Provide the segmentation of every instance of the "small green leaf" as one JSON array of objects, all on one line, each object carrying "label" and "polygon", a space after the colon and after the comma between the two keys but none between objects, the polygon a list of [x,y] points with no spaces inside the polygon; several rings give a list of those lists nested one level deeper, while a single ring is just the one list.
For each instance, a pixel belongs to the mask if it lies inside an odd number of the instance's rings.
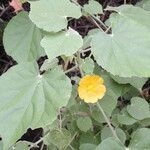
[{"label": "small green leaf", "polygon": [[129,145],[129,149],[134,150],[149,150],[150,148],[150,129],[146,128],[143,128],[139,129],[132,134],[132,138],[130,143]]},{"label": "small green leaf", "polygon": [[[91,115],[94,120],[100,123],[105,123],[107,121],[104,119],[103,114],[97,108],[93,108],[92,113]],[[109,113],[109,112],[107,113],[106,111],[105,112],[106,113],[107,117],[110,117],[110,113],[112,113],[112,110],[110,110],[111,112]],[[111,102],[111,101],[110,101]],[[108,113],[109,113],[109,114]]]},{"label": "small green leaf", "polygon": [[58,59],[56,58],[51,61],[48,59],[46,59],[40,68],[40,71],[46,71],[55,67],[58,65]]},{"label": "small green leaf", "polygon": [[4,32],[3,41],[5,49],[8,55],[12,56],[18,63],[35,60],[44,55],[45,55],[45,53],[43,49],[40,45],[40,42],[42,38],[42,34],[40,30],[32,23],[28,16],[28,13],[26,12],[20,12],[18,15],[12,18],[6,27]]},{"label": "small green leaf", "polygon": [[80,18],[81,14],[81,10],[79,6],[78,6],[73,3],[72,3],[68,0],[47,0],[44,0],[40,1],[30,2],[31,8],[31,10],[29,14],[30,19],[35,23],[38,27],[50,32],[57,32],[63,29],[66,29],[67,27],[67,17]]},{"label": "small green leaf", "polygon": [[128,114],[127,110],[126,109],[124,110],[123,111],[121,115],[119,114],[118,113],[117,119],[119,123],[127,125],[131,125],[137,122],[139,120],[137,120]]},{"label": "small green leaf", "polygon": [[150,118],[148,118],[141,120],[140,123],[142,126],[142,127],[146,127],[150,125]]},{"label": "small green leaf", "polygon": [[[113,137],[112,133],[110,129],[110,128],[105,126],[101,132],[101,139],[104,140],[110,137]],[[114,130],[116,130],[116,133],[118,137],[121,141],[123,143],[125,143],[126,137],[126,135],[122,129],[118,128]]]},{"label": "small green leaf", "polygon": [[86,58],[82,61],[81,65],[82,69],[83,70],[85,74],[93,74],[94,66],[95,68],[93,60],[90,58]]},{"label": "small green leaf", "polygon": [[56,57],[62,55],[70,56],[75,53],[78,49],[82,47],[83,43],[82,37],[74,30],[70,28],[69,30],[60,32],[55,34],[49,33],[51,34],[47,34],[43,39],[42,38],[41,45],[45,50],[47,54],[49,59],[51,60]]},{"label": "small green leaf", "polygon": [[89,3],[84,5],[83,9],[87,14],[88,15],[102,14],[103,13],[102,6],[101,6],[99,2],[98,4],[98,2],[94,0],[90,0]]},{"label": "small green leaf", "polygon": [[84,143],[86,144],[82,144],[79,149],[80,150],[95,150],[96,146],[96,145],[88,143]]},{"label": "small green leaf", "polygon": [[13,67],[0,77],[0,85],[4,85],[0,87],[1,94],[0,95],[0,134],[2,135],[4,150],[8,150],[8,148],[18,140],[26,131],[29,127],[31,128],[44,127],[48,124],[51,124],[57,117],[59,109],[63,106],[66,106],[70,97],[72,88],[70,81],[70,79],[66,77],[62,70],[58,67],[49,71],[40,76],[37,64],[32,62],[33,63],[25,63],[17,65]]},{"label": "small green leaf", "polygon": [[86,132],[92,127],[92,121],[90,117],[81,117],[77,119],[77,125],[80,130]]},{"label": "small green leaf", "polygon": [[99,142],[99,141],[95,136],[94,132],[90,131],[86,132],[82,132],[80,136],[80,140],[79,141],[80,145],[87,143],[90,143],[95,145],[96,143],[96,146]]},{"label": "small green leaf", "polygon": [[131,105],[127,106],[127,110],[130,115],[134,118],[138,120],[142,120],[146,118],[150,118],[150,111],[149,104],[145,101],[147,100],[137,97],[133,98],[131,100]]},{"label": "small green leaf", "polygon": [[62,130],[53,130],[48,134],[47,138],[47,142],[54,144],[59,150],[64,150],[64,148],[68,148],[65,146],[69,146],[68,145],[71,141],[71,135],[69,131],[65,129],[60,129]]},{"label": "small green leaf", "polygon": [[111,138],[108,138],[102,141],[96,148],[96,150],[125,150],[125,149],[115,138],[109,137]]}]

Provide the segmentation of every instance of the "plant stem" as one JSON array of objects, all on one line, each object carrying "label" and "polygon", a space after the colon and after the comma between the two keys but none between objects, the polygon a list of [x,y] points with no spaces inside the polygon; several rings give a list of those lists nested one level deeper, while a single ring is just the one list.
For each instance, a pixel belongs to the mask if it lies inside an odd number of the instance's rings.
[{"label": "plant stem", "polygon": [[116,133],[116,132],[112,126],[110,121],[106,115],[103,109],[99,103],[97,101],[97,105],[103,116],[109,127],[111,131],[113,136],[120,142],[121,142]]},{"label": "plant stem", "polygon": [[34,147],[38,147],[38,144],[41,143],[44,139],[44,137],[40,138],[37,142],[33,143],[30,147],[30,149]]},{"label": "plant stem", "polygon": [[66,150],[68,146],[71,146],[72,149],[72,146],[70,145],[72,141],[73,141],[77,134],[77,132],[76,132],[71,139],[65,148]]},{"label": "plant stem", "polygon": [[105,29],[106,31],[108,28],[101,20],[97,18],[93,15],[90,16],[93,18],[101,24]]},{"label": "plant stem", "polygon": [[[107,26],[99,19],[94,16],[95,15],[89,14],[90,16],[89,17],[92,21],[99,29],[103,31],[103,30],[97,22],[99,22],[105,29],[106,30],[107,30]],[[70,0],[77,5],[79,5],[83,10],[84,8],[78,4],[77,0]]]},{"label": "plant stem", "polygon": [[92,18],[94,17],[89,16],[90,19],[102,32],[103,30],[99,24],[95,21],[96,20]]},{"label": "plant stem", "polygon": [[76,64],[75,66],[69,69],[64,72],[66,74],[78,68],[78,66]]},{"label": "plant stem", "polygon": [[81,77],[85,76],[84,75],[83,70],[82,72],[81,61],[82,61],[80,56],[80,52],[78,50],[76,53],[77,56],[75,60],[76,66],[77,64],[80,71]]},{"label": "plant stem", "polygon": [[41,143],[48,134],[50,131],[50,129],[48,129],[45,133],[45,135],[39,139],[39,140],[34,143],[30,145],[29,149],[36,147],[38,147],[38,144]]},{"label": "plant stem", "polygon": [[60,132],[62,129],[62,118],[61,113],[61,109],[59,109],[59,124]]}]

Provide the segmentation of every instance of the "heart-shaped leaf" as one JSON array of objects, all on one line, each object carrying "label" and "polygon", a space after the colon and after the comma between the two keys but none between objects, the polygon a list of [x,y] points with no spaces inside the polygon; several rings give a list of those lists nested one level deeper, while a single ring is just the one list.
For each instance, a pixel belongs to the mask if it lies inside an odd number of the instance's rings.
[{"label": "heart-shaped leaf", "polygon": [[39,74],[38,67],[36,63],[23,63],[25,64],[20,64],[13,67],[0,77],[0,85],[4,85],[0,87],[1,94],[0,95],[0,134],[2,135],[3,143],[4,150],[8,150],[8,148],[18,140],[28,128],[43,127],[47,125],[52,123],[57,117],[58,112],[60,107],[67,105],[71,94],[72,89],[70,81],[65,75],[59,67],[49,71],[42,75]]},{"label": "heart-shaped leaf", "polygon": [[150,18],[150,14],[149,12],[137,7],[130,5],[123,5],[121,6],[113,9],[119,13],[112,14],[109,20],[111,24],[112,29],[112,33],[111,34],[107,34],[104,32],[99,31],[98,33],[93,36],[91,44],[92,51],[96,60],[97,60],[98,64],[102,66],[106,70],[114,75],[118,75],[122,77],[129,77],[133,76],[142,77],[149,77],[150,75],[150,49],[150,26],[149,28],[150,20],[146,18]]},{"label": "heart-shaped leaf", "polygon": [[74,54],[78,49],[82,47],[83,43],[82,37],[74,30],[70,28],[69,30],[60,32],[53,34],[48,34],[42,39],[41,44],[41,45],[45,50],[47,54],[49,59],[51,60],[56,57],[62,55],[70,56]]},{"label": "heart-shaped leaf", "polygon": [[150,129],[146,128],[143,128],[139,129],[132,134],[132,138],[129,146],[129,150],[131,149],[132,150],[149,150],[150,148]]},{"label": "heart-shaped leaf", "polygon": [[35,26],[29,18],[27,12],[21,12],[11,20],[10,21],[5,29],[4,34],[3,41],[5,49],[8,55],[12,56],[18,63],[23,62],[31,61],[37,59],[42,56],[46,54],[45,53],[43,49],[40,45],[40,42],[42,38],[42,34],[40,30]]},{"label": "heart-shaped leaf", "polygon": [[31,2],[30,0],[31,10],[29,16],[31,19],[38,27],[43,29],[47,31],[53,32],[57,32],[63,29],[67,28],[67,17],[79,18],[81,15],[81,10],[79,6],[75,5],[75,4],[70,2],[70,0],[43,0],[41,1],[37,1]]},{"label": "heart-shaped leaf", "polygon": [[128,113],[134,118],[138,120],[141,120],[146,118],[150,118],[150,111],[149,104],[145,101],[147,100],[137,97],[133,98],[131,100],[131,106],[130,104],[127,108]]}]

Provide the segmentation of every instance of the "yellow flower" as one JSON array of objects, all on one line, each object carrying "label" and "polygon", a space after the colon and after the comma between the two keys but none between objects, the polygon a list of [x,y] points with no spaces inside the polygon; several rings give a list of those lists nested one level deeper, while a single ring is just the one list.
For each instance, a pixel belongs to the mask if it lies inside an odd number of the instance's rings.
[{"label": "yellow flower", "polygon": [[96,75],[87,75],[85,76],[80,80],[78,89],[79,97],[85,101],[87,103],[95,103],[99,100],[97,99],[102,99],[105,94],[106,90],[106,88],[103,84],[104,82],[102,78],[100,76]]}]

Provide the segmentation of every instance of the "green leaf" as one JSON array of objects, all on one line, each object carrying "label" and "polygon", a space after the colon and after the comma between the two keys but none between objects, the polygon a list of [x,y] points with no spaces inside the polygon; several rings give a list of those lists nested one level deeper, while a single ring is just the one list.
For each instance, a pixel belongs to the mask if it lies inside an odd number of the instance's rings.
[{"label": "green leaf", "polygon": [[66,149],[71,140],[71,135],[69,131],[65,129],[60,129],[62,130],[53,130],[48,134],[47,138],[47,142],[54,144],[59,150],[63,150]]},{"label": "green leaf", "polygon": [[53,32],[57,32],[63,29],[66,29],[67,27],[67,17],[80,18],[81,14],[81,10],[79,6],[78,6],[73,3],[72,3],[68,0],[47,0],[44,0],[40,1],[30,2],[31,8],[31,10],[29,14],[30,19],[40,28],[41,28],[47,31]]},{"label": "green leaf", "polygon": [[86,12],[88,16],[89,15],[102,14],[103,13],[102,6],[101,6],[99,2],[98,4],[98,2],[94,0],[90,0],[89,3],[84,5],[83,9],[85,12],[85,14]]},{"label": "green leaf", "polygon": [[111,75],[111,76],[117,83],[122,84],[128,84],[128,83],[134,87],[140,90],[141,90],[143,86],[146,82],[148,79],[149,78],[143,78],[135,77],[127,78],[116,76]]},{"label": "green leaf", "polygon": [[19,139],[28,128],[44,127],[48,124],[51,124],[57,117],[58,112],[60,107],[66,106],[70,97],[72,88],[70,81],[65,75],[59,67],[49,71],[42,75],[39,74],[38,67],[36,63],[26,63],[18,65],[13,67],[0,77],[0,85],[4,85],[0,87],[1,94],[0,95],[0,134],[2,135],[4,150],[6,150]]},{"label": "green leaf", "polygon": [[[113,137],[112,133],[110,129],[110,128],[105,126],[101,132],[101,139],[104,140],[110,137]],[[125,143],[126,137],[126,135],[122,129],[118,128],[115,129],[118,137],[121,141],[123,143]]]},{"label": "green leaf", "polygon": [[134,150],[149,150],[150,148],[150,129],[146,128],[143,128],[139,129],[132,134],[132,138],[130,143],[129,145],[129,149]]},{"label": "green leaf", "polygon": [[82,144],[79,149],[80,150],[95,150],[96,146],[96,145],[88,143],[84,143],[86,144]]},{"label": "green leaf", "polygon": [[40,45],[40,42],[42,38],[42,34],[40,30],[32,23],[28,16],[28,13],[26,12],[20,12],[18,15],[12,18],[5,29],[4,34],[3,41],[5,49],[8,55],[12,56],[18,63],[22,62],[31,61],[37,59],[42,56],[46,54],[45,53],[43,49]]},{"label": "green leaf", "polygon": [[77,125],[80,130],[86,132],[92,127],[92,121],[90,117],[81,117],[77,119]]},{"label": "green leaf", "polygon": [[83,43],[82,37],[74,30],[70,28],[69,30],[60,32],[55,34],[49,33],[51,34],[48,34],[42,39],[41,44],[42,46],[45,50],[47,54],[49,59],[51,60],[56,57],[62,55],[70,56],[75,53],[78,49],[82,47]]},{"label": "green leaf", "polygon": [[119,114],[117,115],[117,119],[119,123],[127,125],[131,125],[137,122],[139,120],[137,120],[128,114],[127,110],[125,109],[123,110],[121,115]]},{"label": "green leaf", "polygon": [[58,65],[58,59],[56,58],[50,61],[49,59],[46,59],[40,68],[40,71],[46,71],[55,67]]},{"label": "green leaf", "polygon": [[51,144],[50,144],[47,146],[47,150],[58,150],[58,149],[55,145]]},{"label": "green leaf", "polygon": [[130,115],[134,118],[138,120],[142,120],[146,118],[150,118],[150,110],[148,102],[145,101],[147,100],[137,97],[133,98],[131,100],[131,105],[127,106],[127,110]]},{"label": "green leaf", "polygon": [[100,142],[98,140],[100,139],[97,139],[94,132],[90,131],[86,132],[87,133],[83,132],[81,133],[79,141],[80,145],[87,143],[90,143],[95,145],[96,143],[96,145]]},{"label": "green leaf", "polygon": [[102,141],[96,148],[96,150],[125,150],[125,149],[120,143],[119,144],[117,140],[111,137],[109,138],[108,138]]},{"label": "green leaf", "polygon": [[[28,144],[22,141],[20,141],[16,143],[13,148],[8,149],[10,150],[29,150],[29,148]],[[15,148],[14,149],[14,147],[15,147]]]},{"label": "green leaf", "polygon": [[148,118],[141,120],[140,123],[142,126],[143,127],[149,126],[150,124],[150,118]]},{"label": "green leaf", "polygon": [[[150,22],[147,18],[150,18],[150,14],[149,12],[137,7],[135,7],[131,5],[123,5],[121,6],[113,9],[119,12],[112,15],[111,15],[110,19],[112,30],[112,34],[107,34],[103,32],[100,32],[94,35],[92,39],[91,46],[93,54],[99,65],[100,65],[106,70],[114,75],[118,75],[122,77],[129,77],[133,76],[142,77],[149,77],[150,75],[150,64],[150,58],[149,60],[150,53],[149,48],[150,50],[150,30],[149,26]],[[139,63],[134,63],[137,62]]]},{"label": "green leaf", "polygon": [[3,144],[1,140],[0,141],[0,150],[3,150]]},{"label": "green leaf", "polygon": [[[92,111],[92,115],[91,113],[93,119],[98,122],[101,123],[105,123],[106,122],[105,118],[104,118],[102,113],[100,112],[101,111],[96,108],[95,107]],[[110,113],[109,115],[105,110],[105,112],[108,118],[109,116],[110,118]]]},{"label": "green leaf", "polygon": [[143,0],[139,2],[136,4],[136,5],[143,8],[144,9],[148,11],[150,11],[150,1],[148,0]]},{"label": "green leaf", "polygon": [[87,36],[85,36],[83,40],[83,44],[82,49],[85,49],[90,47],[91,45],[92,36],[96,33],[100,31],[100,30],[96,28],[94,29],[93,29],[89,31]]},{"label": "green leaf", "polygon": [[89,58],[86,58],[82,61],[81,66],[81,67],[85,74],[93,74],[94,66],[95,68],[94,63],[92,59],[88,57]]},{"label": "green leaf", "polygon": [[150,11],[150,0],[149,2],[148,0],[144,2],[143,7],[145,10]]}]

